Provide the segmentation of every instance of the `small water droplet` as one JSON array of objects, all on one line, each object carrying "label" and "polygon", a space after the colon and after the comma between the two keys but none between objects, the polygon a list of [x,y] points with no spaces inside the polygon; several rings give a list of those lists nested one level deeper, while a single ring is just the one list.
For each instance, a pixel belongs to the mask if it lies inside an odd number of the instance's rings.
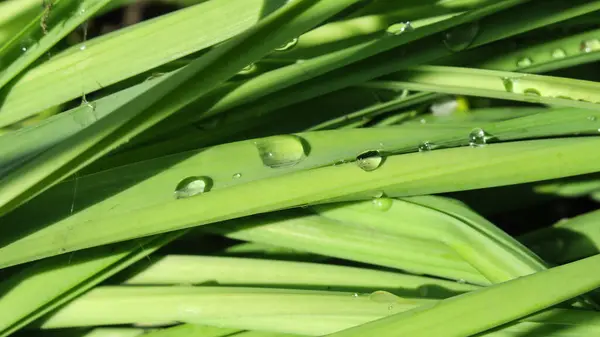
[{"label": "small water droplet", "polygon": [[394,306],[392,305],[394,304],[390,304],[389,306],[388,304],[388,310],[392,310]]},{"label": "small water droplet", "polygon": [[255,63],[251,63],[243,68],[242,70],[238,72],[238,75],[245,75],[250,74],[256,71],[258,68]]},{"label": "small water droplet", "polygon": [[372,203],[377,210],[382,211],[387,211],[391,208],[393,204],[393,200],[389,198],[381,197],[377,197],[372,200]]},{"label": "small water droplet", "polygon": [[34,43],[35,43],[33,39],[30,38],[26,38],[22,40],[19,45],[20,46],[20,50],[24,53],[28,51]]},{"label": "small water droplet", "polygon": [[192,176],[194,177],[189,177],[182,180],[176,186],[174,194],[176,199],[186,198],[200,194],[209,191],[212,186],[212,179],[207,177],[197,176]]},{"label": "small water droplet", "polygon": [[592,52],[600,50],[600,40],[598,39],[588,39],[590,40],[585,40],[581,42],[580,47],[580,51],[588,53],[588,52]]},{"label": "small water droplet", "polygon": [[405,32],[408,32],[414,30],[414,29],[410,22],[408,20],[407,22],[403,22],[394,24],[389,26],[386,30],[386,33],[389,35],[396,36],[401,34]]},{"label": "small water droplet", "polygon": [[358,293],[354,293],[352,296],[356,298],[360,296],[359,295]]},{"label": "small water droplet", "polygon": [[551,56],[554,58],[558,59],[563,58],[567,56],[565,51],[564,50],[560,48],[556,48],[551,52]]},{"label": "small water droplet", "polygon": [[375,302],[382,303],[394,303],[399,301],[400,299],[399,297],[391,293],[386,291],[379,290],[374,292],[369,295],[369,299]]},{"label": "small water droplet", "polygon": [[370,150],[362,153],[357,156],[356,161],[357,165],[363,170],[368,172],[375,170],[380,167],[383,161],[383,157],[381,155],[379,151],[374,150]]},{"label": "small water droplet", "polygon": [[308,152],[307,144],[299,137],[294,135],[282,135],[269,137],[255,141],[260,157],[264,165],[273,168],[287,167],[295,165],[302,161],[306,156]]},{"label": "small water droplet", "polygon": [[421,152],[427,152],[435,149],[436,148],[435,144],[432,143],[428,141],[427,141],[420,143],[418,146],[418,151]]},{"label": "small water droplet", "polygon": [[503,76],[502,81],[503,85],[505,90],[508,92],[514,92],[514,81],[512,78],[504,77]]},{"label": "small water droplet", "polygon": [[234,179],[238,179],[242,177],[242,174],[240,173],[235,173],[233,176]]},{"label": "small water droplet", "polygon": [[479,32],[479,23],[475,21],[461,25],[455,27],[444,33],[444,37],[443,42],[447,49],[453,52],[458,52],[467,49],[472,43],[476,37]]},{"label": "small water droplet", "polygon": [[82,51],[86,49],[87,48],[86,45],[81,45],[79,49]]},{"label": "small water droplet", "polygon": [[528,88],[523,91],[523,92],[525,95],[536,96],[541,96],[541,94],[537,89],[533,88]]},{"label": "small water droplet", "polygon": [[597,119],[597,117],[592,115],[593,116],[588,116],[587,119],[591,121],[596,121]]},{"label": "small water droplet", "polygon": [[466,284],[466,281],[463,279],[458,279],[456,282],[460,284]]},{"label": "small water droplet", "polygon": [[427,120],[423,118],[422,119],[421,118],[419,122],[422,124],[426,124],[427,122]]},{"label": "small water droplet", "polygon": [[426,285],[422,285],[417,288],[417,289],[420,295],[424,297],[428,295],[429,291],[429,287]]},{"label": "small water droplet", "polygon": [[279,51],[287,51],[291,49],[297,45],[299,41],[299,39],[297,38],[295,38],[293,39],[279,47],[274,50]]},{"label": "small water droplet", "polygon": [[470,132],[469,137],[469,142],[470,146],[475,146],[477,147],[486,145],[488,141],[494,137],[487,133],[482,129],[480,128],[475,128]]},{"label": "small water droplet", "polygon": [[516,65],[518,66],[516,67],[522,68],[530,66],[533,64],[533,60],[531,58],[527,57],[523,57],[519,59],[518,58]]}]

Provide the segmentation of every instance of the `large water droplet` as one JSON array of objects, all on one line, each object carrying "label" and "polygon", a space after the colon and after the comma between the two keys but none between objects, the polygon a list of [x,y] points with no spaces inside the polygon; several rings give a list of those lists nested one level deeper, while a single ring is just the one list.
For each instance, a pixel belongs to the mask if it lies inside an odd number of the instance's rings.
[{"label": "large water droplet", "polygon": [[375,170],[380,167],[383,161],[383,157],[381,155],[379,151],[374,150],[370,150],[362,153],[357,156],[357,161],[356,162],[359,167],[365,171],[371,171]]},{"label": "large water droplet", "polygon": [[516,67],[522,68],[530,66],[533,64],[533,60],[531,58],[527,57],[523,57],[519,59],[518,58],[516,65],[518,66]]},{"label": "large water droplet", "polygon": [[199,176],[192,176],[184,179],[180,181],[176,187],[174,194],[176,199],[186,198],[206,192],[210,190],[212,186],[212,179],[207,177]]},{"label": "large water droplet", "polygon": [[421,152],[427,152],[435,149],[436,147],[436,145],[428,141],[427,141],[420,143],[418,146],[418,151]]},{"label": "large water droplet", "polygon": [[393,204],[393,200],[389,198],[383,197],[379,197],[372,200],[372,203],[375,208],[376,209],[380,211],[387,211],[391,208]]},{"label": "large water droplet", "polygon": [[483,146],[487,144],[488,140],[492,139],[494,137],[493,136],[485,132],[483,129],[479,128],[475,128],[470,132],[469,137],[469,142],[470,146]]},{"label": "large water droplet", "polygon": [[457,26],[444,33],[444,37],[443,42],[447,49],[453,52],[458,52],[467,49],[472,43],[476,37],[479,32],[479,22],[471,22],[458,26]]},{"label": "large water droplet", "polygon": [[558,59],[563,58],[567,56],[565,51],[564,50],[560,48],[557,48],[553,50],[551,54],[552,57]]},{"label": "large water droplet", "polygon": [[382,303],[394,303],[399,301],[400,299],[401,298],[391,293],[386,291],[379,290],[374,292],[369,295],[369,299],[375,302]]},{"label": "large water droplet", "polygon": [[600,40],[598,39],[588,39],[590,40],[585,40],[581,42],[580,47],[580,51],[583,52],[592,52],[600,50]]},{"label": "large water droplet", "polygon": [[293,135],[282,135],[280,136],[274,136],[255,141],[260,157],[264,165],[273,168],[286,167],[296,165],[305,158],[308,153],[308,147],[300,137]]},{"label": "large water droplet", "polygon": [[503,76],[502,81],[503,85],[505,90],[508,92],[514,92],[514,81],[512,78],[504,77]]},{"label": "large water droplet", "polygon": [[387,35],[392,35],[396,36],[401,34],[405,32],[408,32],[414,30],[410,22],[406,21],[408,22],[403,22],[394,24],[389,26],[386,30]]},{"label": "large water droplet", "polygon": [[298,38],[295,38],[293,39],[279,47],[274,50],[278,51],[287,51],[291,49],[297,45],[299,40]]}]

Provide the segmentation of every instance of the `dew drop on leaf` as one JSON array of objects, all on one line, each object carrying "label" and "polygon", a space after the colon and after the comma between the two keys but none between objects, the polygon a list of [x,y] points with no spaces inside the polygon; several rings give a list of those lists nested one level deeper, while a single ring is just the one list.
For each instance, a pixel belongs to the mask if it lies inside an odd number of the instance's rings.
[{"label": "dew drop on leaf", "polygon": [[585,53],[592,52],[600,50],[600,40],[598,39],[588,39],[590,40],[585,40],[581,42],[580,47],[580,51]]},{"label": "dew drop on leaf", "polygon": [[400,299],[401,298],[391,293],[386,291],[379,290],[370,294],[369,297],[370,300],[379,303],[394,303],[399,301]]},{"label": "dew drop on leaf", "polygon": [[522,68],[530,66],[533,64],[533,60],[531,58],[527,57],[523,57],[519,59],[518,58],[516,65],[518,66],[516,67]]},{"label": "dew drop on leaf", "polygon": [[421,152],[427,152],[432,150],[435,149],[435,145],[432,143],[428,141],[427,141],[420,143],[418,146],[418,151]]},{"label": "dew drop on leaf", "polygon": [[234,179],[238,179],[242,177],[242,174],[240,173],[236,173],[232,176]]},{"label": "dew drop on leaf", "polygon": [[410,22],[406,21],[408,22],[403,22],[394,24],[389,26],[386,30],[386,34],[393,36],[401,35],[402,33],[409,32],[413,30],[414,30]]},{"label": "dew drop on leaf", "polygon": [[197,195],[202,193],[207,192],[211,189],[212,185],[212,179],[207,177],[199,176],[192,176],[184,179],[180,181],[176,187],[174,194],[176,199],[180,199],[189,197]]},{"label": "dew drop on leaf", "polygon": [[470,132],[469,137],[469,142],[470,146],[474,146],[477,147],[486,145],[489,139],[494,138],[493,137],[482,129],[480,128],[475,128]]},{"label": "dew drop on leaf", "polygon": [[503,76],[502,81],[503,85],[505,90],[508,92],[514,92],[514,81],[512,78],[504,77]]},{"label": "dew drop on leaf", "polygon": [[551,56],[556,59],[558,59],[566,57],[566,53],[563,49],[559,48],[557,48],[552,51]]},{"label": "dew drop on leaf", "polygon": [[380,167],[383,161],[383,157],[381,155],[379,151],[374,150],[370,150],[362,153],[357,156],[356,161],[357,165],[363,170],[368,172],[375,170]]},{"label": "dew drop on leaf", "polygon": [[304,141],[300,137],[293,135],[283,135],[279,136],[273,136],[254,141],[261,160],[265,166],[273,168],[287,167],[295,165],[302,161],[308,155],[308,147]]},{"label": "dew drop on leaf", "polygon": [[525,95],[536,96],[541,96],[541,94],[537,89],[533,88],[528,88],[523,91],[523,92]]},{"label": "dew drop on leaf", "polygon": [[444,33],[444,37],[443,42],[447,49],[453,52],[458,52],[466,49],[470,46],[477,36],[479,32],[479,22],[471,22],[461,25],[457,26],[451,29]]},{"label": "dew drop on leaf", "polygon": [[391,208],[393,204],[393,200],[389,198],[385,197],[380,197],[378,198],[374,198],[372,201],[374,208],[380,211],[387,211]]}]

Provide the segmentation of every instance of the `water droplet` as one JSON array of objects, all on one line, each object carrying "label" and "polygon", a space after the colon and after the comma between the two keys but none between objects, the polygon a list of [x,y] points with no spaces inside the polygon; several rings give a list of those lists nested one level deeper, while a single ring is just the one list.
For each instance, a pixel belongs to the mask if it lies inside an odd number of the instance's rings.
[{"label": "water droplet", "polygon": [[537,89],[533,88],[528,88],[523,91],[523,92],[525,95],[534,96],[541,96],[541,94]]},{"label": "water droplet", "polygon": [[86,49],[87,48],[86,45],[81,45],[79,49],[82,51]]},{"label": "water droplet", "polygon": [[367,171],[371,171],[375,170],[380,167],[383,161],[383,157],[381,155],[379,151],[374,150],[370,150],[362,153],[358,155],[356,159],[357,164],[362,170]]},{"label": "water droplet", "polygon": [[432,143],[428,141],[427,141],[420,143],[418,146],[418,151],[421,152],[427,152],[432,150],[436,148],[435,144]]},{"label": "water droplet", "polygon": [[234,179],[238,179],[242,177],[242,174],[240,173],[235,173],[233,176]]},{"label": "water droplet", "polygon": [[274,136],[262,139],[255,142],[260,157],[264,165],[273,168],[286,167],[296,165],[306,157],[308,149],[304,142],[300,137],[293,135],[283,135],[279,136]]},{"label": "water droplet", "polygon": [[593,116],[588,116],[587,119],[591,121],[596,121],[597,119],[597,117],[592,115]]},{"label": "water droplet", "polygon": [[463,279],[458,279],[456,282],[460,284],[466,284],[466,281]]},{"label": "water droplet", "polygon": [[427,122],[427,120],[423,118],[422,119],[421,118],[419,122],[422,124],[426,124]]},{"label": "water droplet", "polygon": [[600,50],[600,40],[598,39],[588,39],[590,40],[585,40],[581,42],[580,47],[580,51],[583,52],[592,52]]},{"label": "water droplet", "polygon": [[405,22],[403,22],[394,24],[389,26],[386,30],[386,34],[396,36],[406,32],[408,32],[414,30],[414,29],[409,21]]},{"label": "water droplet", "polygon": [[356,298],[360,296],[359,295],[358,293],[354,293],[352,296]]},{"label": "water droplet", "polygon": [[390,304],[389,306],[388,304],[388,310],[392,310],[394,306],[392,305],[394,304]]},{"label": "water droplet", "polygon": [[503,76],[502,80],[504,88],[507,92],[514,92],[514,81],[512,78],[504,77]]},{"label": "water droplet", "polygon": [[375,191],[374,193],[373,191],[372,197],[375,198],[380,198],[384,196],[384,192],[382,191]]},{"label": "water droplet", "polygon": [[20,50],[24,53],[31,49],[32,45],[36,44],[35,43],[35,41],[31,38],[27,37],[29,38],[23,38],[25,39],[21,40],[19,46],[20,46]]},{"label": "water droplet", "polygon": [[527,67],[532,65],[533,64],[533,60],[531,58],[527,57],[523,57],[518,60],[517,61],[516,65],[521,68]]},{"label": "water droplet", "polygon": [[566,57],[567,56],[565,51],[564,50],[560,48],[555,48],[551,53],[551,55],[552,57],[557,59]]},{"label": "water droplet", "polygon": [[391,293],[386,291],[379,290],[374,292],[369,295],[369,299],[375,302],[382,303],[394,303],[399,301],[400,299],[399,297]]},{"label": "water droplet", "polygon": [[483,129],[479,128],[475,128],[470,132],[469,137],[469,142],[470,146],[482,146],[487,144],[488,140],[489,140],[494,137],[484,131]]},{"label": "water droplet", "polygon": [[298,38],[295,38],[293,39],[279,47],[274,50],[276,51],[287,51],[291,49],[297,45],[299,40]]},{"label": "water droplet", "polygon": [[176,187],[174,194],[176,199],[186,198],[206,192],[208,192],[212,186],[212,179],[205,177],[200,177],[196,176],[186,178],[180,181]]},{"label": "water droplet", "polygon": [[393,200],[389,198],[381,197],[377,197],[372,200],[372,203],[377,210],[382,211],[387,211],[391,208],[393,204]]},{"label": "water droplet", "polygon": [[251,63],[243,68],[242,70],[237,73],[240,75],[245,75],[250,74],[256,71],[257,71],[258,67],[253,63]]},{"label": "water droplet", "polygon": [[472,43],[476,37],[479,32],[479,22],[471,22],[461,25],[457,26],[445,32],[443,42],[447,49],[453,52],[458,52],[467,49]]},{"label": "water droplet", "polygon": [[428,295],[429,291],[429,287],[425,285],[422,285],[417,288],[417,289],[420,295],[424,297]]}]

